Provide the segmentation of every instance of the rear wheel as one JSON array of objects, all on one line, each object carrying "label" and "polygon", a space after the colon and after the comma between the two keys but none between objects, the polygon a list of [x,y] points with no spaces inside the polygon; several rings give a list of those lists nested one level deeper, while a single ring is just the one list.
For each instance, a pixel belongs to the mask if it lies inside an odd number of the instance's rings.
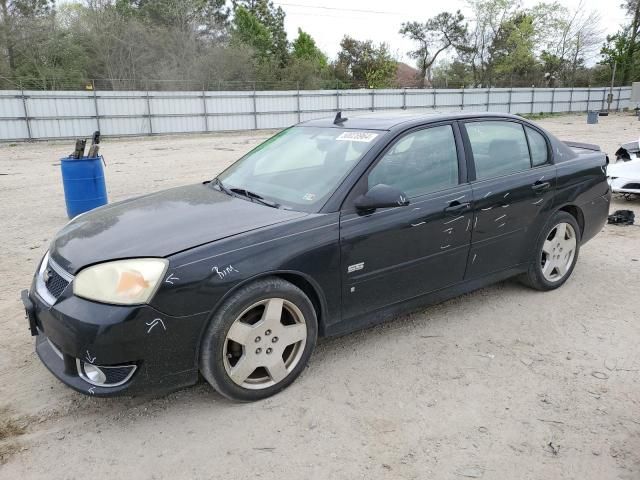
[{"label": "rear wheel", "polygon": [[268,397],[282,390],[292,383],[306,365],[317,340],[317,320],[313,306],[305,294],[292,284],[278,278],[268,278],[253,283],[243,288],[230,297],[215,313],[204,337],[201,349],[200,368],[203,375],[215,389],[228,398],[241,401],[253,401]]},{"label": "rear wheel", "polygon": [[524,283],[539,290],[550,290],[560,287],[570,276],[575,266],[578,256],[580,245],[580,229],[574,217],[568,213],[563,211],[555,213],[545,226],[536,246],[534,260],[530,266],[528,271],[522,278]]}]

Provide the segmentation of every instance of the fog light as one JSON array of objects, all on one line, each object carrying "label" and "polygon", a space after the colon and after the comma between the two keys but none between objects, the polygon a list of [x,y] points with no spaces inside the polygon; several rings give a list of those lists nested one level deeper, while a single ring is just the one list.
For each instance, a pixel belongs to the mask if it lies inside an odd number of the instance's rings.
[{"label": "fog light", "polygon": [[76,358],[76,364],[79,377],[93,385],[107,388],[120,386],[130,380],[137,368],[136,364],[114,365],[94,365]]},{"label": "fog light", "polygon": [[106,383],[106,376],[104,372],[98,367],[91,364],[85,362],[83,365],[83,369],[86,376],[92,383],[97,384],[102,384]]}]

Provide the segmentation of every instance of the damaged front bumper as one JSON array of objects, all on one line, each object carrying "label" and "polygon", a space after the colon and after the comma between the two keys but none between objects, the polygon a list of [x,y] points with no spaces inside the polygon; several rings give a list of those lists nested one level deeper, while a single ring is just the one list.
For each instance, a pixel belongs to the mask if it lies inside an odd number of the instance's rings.
[{"label": "damaged front bumper", "polygon": [[22,295],[30,330],[35,337],[35,348],[40,359],[56,378],[77,391],[88,395],[103,396],[170,391],[196,383],[198,377],[197,358],[199,334],[203,330],[207,315],[199,314],[186,317],[173,317],[166,315],[147,305],[125,306],[108,305],[82,299],[66,292],[50,305],[32,288],[31,292],[24,290]]}]

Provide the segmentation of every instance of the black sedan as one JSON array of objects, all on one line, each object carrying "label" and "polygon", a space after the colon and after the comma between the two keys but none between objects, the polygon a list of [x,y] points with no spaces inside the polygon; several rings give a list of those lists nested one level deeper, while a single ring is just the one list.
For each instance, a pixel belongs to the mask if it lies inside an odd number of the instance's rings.
[{"label": "black sedan", "polygon": [[516,275],[533,288],[544,290],[559,288],[572,274],[581,245],[599,232],[608,215],[610,195],[605,173],[606,155],[593,146],[563,142],[521,117],[499,114],[433,114],[423,115],[394,115],[312,120],[284,130],[246,154],[212,181],[176,188],[109,205],[76,217],[57,234],[37,269],[31,289],[22,294],[39,358],[56,377],[79,392],[100,396],[174,389],[196,383],[200,373],[221,395],[246,402],[271,396],[292,383],[305,367],[319,336],[339,335],[380,322],[394,314],[428,305]]}]

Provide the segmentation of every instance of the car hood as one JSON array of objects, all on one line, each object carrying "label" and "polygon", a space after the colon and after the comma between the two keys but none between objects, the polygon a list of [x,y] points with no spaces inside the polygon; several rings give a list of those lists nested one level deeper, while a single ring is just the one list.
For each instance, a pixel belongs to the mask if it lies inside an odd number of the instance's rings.
[{"label": "car hood", "polygon": [[303,213],[273,208],[222,193],[207,184],[198,184],[162,191],[102,207],[77,217],[67,224],[53,239],[50,249],[50,257],[67,271],[74,274],[85,266],[110,260],[137,257],[165,257],[174,253],[245,232],[307,215]]}]

